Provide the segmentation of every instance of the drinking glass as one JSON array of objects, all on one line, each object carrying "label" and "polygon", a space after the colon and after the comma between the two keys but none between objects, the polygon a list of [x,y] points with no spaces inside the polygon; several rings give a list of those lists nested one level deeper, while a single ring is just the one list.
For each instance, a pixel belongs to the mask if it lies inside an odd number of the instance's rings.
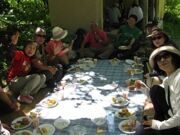
[{"label": "drinking glass", "polygon": [[127,71],[129,76],[130,74],[131,78],[133,78],[135,73],[135,70],[131,68],[130,67]]}]

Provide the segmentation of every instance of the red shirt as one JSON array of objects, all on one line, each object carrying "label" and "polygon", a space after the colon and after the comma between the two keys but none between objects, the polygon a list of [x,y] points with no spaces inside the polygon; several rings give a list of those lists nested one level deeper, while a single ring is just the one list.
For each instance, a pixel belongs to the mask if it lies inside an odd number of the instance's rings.
[{"label": "red shirt", "polygon": [[[48,54],[56,56],[57,54],[57,56],[61,56],[64,55],[63,48],[62,50],[63,46],[63,42],[61,41],[50,40],[47,45],[45,49]],[[54,50],[59,50],[55,55]]]},{"label": "red shirt", "polygon": [[11,65],[9,71],[8,69],[8,74],[7,78],[8,76],[7,80],[10,81],[15,77],[18,76],[24,76],[28,74],[31,68],[31,62],[30,57],[26,56],[23,51],[16,51],[14,57],[13,57]]},{"label": "red shirt", "polygon": [[[88,32],[85,37],[85,42],[88,43],[89,43],[92,48],[101,48],[103,45],[97,41],[96,41],[95,37],[95,33],[93,32]],[[108,38],[106,32],[105,32],[101,30],[99,30],[99,32],[98,30],[96,34],[99,36],[100,40],[104,41],[102,42],[107,42],[108,40]]]}]

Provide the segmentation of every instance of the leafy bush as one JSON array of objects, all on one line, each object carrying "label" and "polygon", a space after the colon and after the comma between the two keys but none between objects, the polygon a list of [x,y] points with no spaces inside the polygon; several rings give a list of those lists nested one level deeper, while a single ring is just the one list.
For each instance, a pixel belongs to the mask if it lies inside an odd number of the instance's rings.
[{"label": "leafy bush", "polygon": [[[47,35],[49,35],[51,27],[50,26],[50,20],[48,6],[48,0],[1,0],[0,3],[0,27],[1,29],[5,29],[8,25],[16,25],[20,28],[21,32],[21,36],[19,39],[17,47],[18,48],[22,49],[23,45],[23,41],[24,41],[27,39],[32,39],[33,37],[34,32],[37,26],[46,28],[47,32]],[[1,86],[4,85],[3,81],[5,78],[5,72],[7,69],[7,64],[5,60],[1,60],[0,63],[1,67],[0,72],[0,82]]]}]

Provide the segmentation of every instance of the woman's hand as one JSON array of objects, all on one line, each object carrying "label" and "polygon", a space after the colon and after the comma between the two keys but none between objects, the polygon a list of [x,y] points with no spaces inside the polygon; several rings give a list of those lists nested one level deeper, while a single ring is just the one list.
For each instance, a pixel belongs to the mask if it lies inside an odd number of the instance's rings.
[{"label": "woman's hand", "polygon": [[151,127],[152,125],[152,120],[148,120],[146,121],[145,122],[144,120],[143,125]]}]

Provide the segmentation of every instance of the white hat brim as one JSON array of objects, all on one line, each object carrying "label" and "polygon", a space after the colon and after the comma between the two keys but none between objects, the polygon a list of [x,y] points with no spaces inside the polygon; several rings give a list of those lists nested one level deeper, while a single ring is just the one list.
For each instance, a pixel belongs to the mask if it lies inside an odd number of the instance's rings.
[{"label": "white hat brim", "polygon": [[156,49],[152,52],[149,58],[149,62],[151,67],[153,68],[155,64],[154,61],[155,57],[160,53],[164,51],[170,52],[176,54],[180,56],[180,51],[171,45],[165,45],[167,46],[163,46]]},{"label": "white hat brim", "polygon": [[67,30],[62,31],[64,32],[63,35],[59,36],[61,37],[55,38],[57,37],[52,37],[52,39],[58,41],[63,39],[67,36],[68,32]]}]

